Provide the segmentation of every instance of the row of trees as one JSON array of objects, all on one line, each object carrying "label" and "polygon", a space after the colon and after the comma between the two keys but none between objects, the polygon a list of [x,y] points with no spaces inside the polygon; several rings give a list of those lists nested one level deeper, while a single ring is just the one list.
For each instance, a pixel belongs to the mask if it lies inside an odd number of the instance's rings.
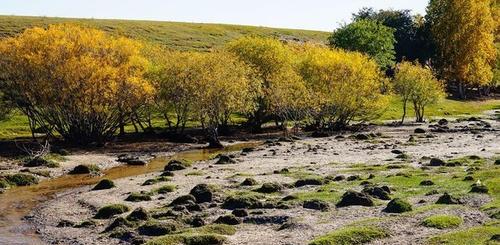
[{"label": "row of trees", "polygon": [[[164,116],[166,123],[172,131],[182,133],[188,120],[198,121],[206,132],[211,146],[219,147],[218,134],[219,128],[227,126],[233,114],[237,113],[247,118],[247,125],[258,129],[263,123],[274,120],[285,128],[290,121],[306,122],[318,129],[341,129],[354,120],[369,120],[379,116],[387,102],[386,94],[390,84],[375,60],[364,54],[312,44],[286,44],[274,39],[246,37],[230,42],[225,48],[208,53],[171,51],[124,38],[106,35],[104,32],[72,25],[54,25],[47,29],[33,28],[16,37],[0,40],[0,73],[1,91],[6,103],[12,104],[29,117],[32,128],[43,128],[48,134],[57,133],[67,140],[78,144],[101,143],[107,140],[129,121],[147,128],[153,114],[158,113]],[[420,106],[420,102],[416,101],[413,106]]]},{"label": "row of trees", "polygon": [[439,77],[447,82],[447,87],[461,98],[466,98],[467,92],[476,91],[476,96],[488,93],[490,88],[498,86],[499,77],[496,68],[497,52],[495,45],[499,38],[500,11],[496,1],[488,0],[431,0],[428,7],[426,16],[413,15],[407,10],[384,10],[376,11],[366,8],[353,15],[353,22],[340,28],[333,33],[329,40],[331,46],[365,53],[373,57],[383,69],[391,75],[395,68],[395,62],[408,61],[416,61],[433,67]]}]

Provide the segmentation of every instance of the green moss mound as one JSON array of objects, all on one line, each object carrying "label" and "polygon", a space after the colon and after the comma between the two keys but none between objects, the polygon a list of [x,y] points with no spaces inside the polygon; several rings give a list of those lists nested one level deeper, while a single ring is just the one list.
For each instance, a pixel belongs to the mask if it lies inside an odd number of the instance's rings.
[{"label": "green moss mound", "polygon": [[442,234],[431,238],[425,243],[430,245],[455,244],[498,244],[491,240],[492,237],[497,234],[500,234],[500,227],[497,223],[496,225],[490,225],[480,226],[458,231]]},{"label": "green moss mound", "polygon": [[113,181],[108,179],[104,179],[100,181],[92,190],[99,190],[110,189],[115,187],[115,185]]},{"label": "green moss mound", "polygon": [[129,211],[131,209],[127,206],[122,204],[111,204],[113,205],[108,205],[103,207],[99,209],[94,217],[94,218],[99,219],[108,219],[116,215],[124,213]]},{"label": "green moss mound", "polygon": [[433,215],[423,220],[422,225],[428,227],[436,228],[439,229],[454,228],[458,227],[463,223],[463,219],[461,217],[453,215]]},{"label": "green moss mound", "polygon": [[179,234],[177,235],[171,235],[151,240],[145,245],[176,245],[180,244],[189,245],[222,245],[227,239],[223,236],[215,234]]},{"label": "green moss mound", "polygon": [[27,174],[23,174],[17,173],[19,174],[8,175],[4,177],[4,178],[8,184],[15,186],[27,186],[31,185],[39,183],[38,182],[38,178],[32,175]]},{"label": "green moss mound", "polygon": [[151,201],[152,199],[150,195],[146,193],[131,193],[125,200],[125,201],[134,202]]},{"label": "green moss mound", "polygon": [[377,239],[383,238],[389,235],[383,230],[379,228],[375,227],[346,227],[334,231],[323,236],[317,238],[309,243],[309,245],[351,245],[367,243]]},{"label": "green moss mound", "polygon": [[412,210],[412,205],[406,201],[397,197],[389,202],[387,206],[384,210],[385,212],[390,213],[400,213],[407,212]]}]

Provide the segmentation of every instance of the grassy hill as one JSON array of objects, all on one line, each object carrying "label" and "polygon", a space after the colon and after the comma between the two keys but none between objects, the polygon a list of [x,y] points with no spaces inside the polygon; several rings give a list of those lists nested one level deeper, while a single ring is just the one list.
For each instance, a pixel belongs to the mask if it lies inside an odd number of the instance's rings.
[{"label": "grassy hill", "polygon": [[185,50],[207,50],[215,47],[219,47],[229,41],[244,35],[253,35],[291,40],[298,40],[320,42],[325,42],[329,34],[328,32],[273,28],[249,26],[218,24],[205,24],[176,22],[154,21],[118,20],[84,19],[41,17],[7,16],[0,16],[0,38],[5,37],[13,36],[28,28],[38,26],[47,26],[51,24],[64,23],[75,23],[103,30],[112,34],[122,35],[131,38],[148,41],[161,44],[174,49]]}]

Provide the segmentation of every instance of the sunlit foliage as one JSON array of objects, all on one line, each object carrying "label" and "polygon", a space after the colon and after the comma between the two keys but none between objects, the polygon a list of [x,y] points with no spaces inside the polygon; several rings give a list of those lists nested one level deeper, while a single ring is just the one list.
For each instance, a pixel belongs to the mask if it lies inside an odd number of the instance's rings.
[{"label": "sunlit foliage", "polygon": [[382,81],[384,78],[380,71],[376,62],[367,56],[357,52],[353,52],[338,50],[333,50],[319,46],[307,46],[303,51],[299,70],[310,92],[310,103],[317,126],[332,129],[341,128],[345,126],[354,119],[362,121],[372,119],[378,116],[385,104],[386,100],[381,93]]},{"label": "sunlit foliage", "polygon": [[102,143],[114,134],[122,119],[147,100],[153,92],[152,86],[142,77],[149,63],[140,54],[141,43],[124,38],[108,36],[103,32],[72,25],[54,25],[47,29],[39,28],[29,29],[17,37],[9,38],[0,41],[0,78],[5,82],[6,92],[29,118],[40,125],[47,125],[70,142],[85,144],[97,142]]},{"label": "sunlit foliage", "polygon": [[424,120],[425,107],[435,103],[444,96],[444,89],[442,83],[435,78],[431,70],[426,67],[422,67],[419,63],[403,62],[397,66],[394,82],[394,90],[400,97],[403,103],[403,113],[401,123],[403,123],[406,115],[407,107],[408,102],[412,103],[417,123],[418,122],[423,122]]}]

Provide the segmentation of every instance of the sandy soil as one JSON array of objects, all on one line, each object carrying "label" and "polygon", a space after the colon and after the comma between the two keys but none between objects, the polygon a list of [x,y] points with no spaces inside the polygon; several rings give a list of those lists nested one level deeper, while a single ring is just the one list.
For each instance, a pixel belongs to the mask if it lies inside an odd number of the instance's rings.
[{"label": "sandy soil", "polygon": [[[273,174],[273,171],[285,168],[306,170],[320,176],[337,175],[357,162],[370,165],[383,164],[390,164],[395,155],[390,151],[397,149],[405,152],[411,157],[406,161],[414,167],[422,166],[422,157],[435,157],[446,159],[475,155],[485,158],[491,158],[500,153],[500,122],[491,120],[487,120],[496,131],[470,131],[446,133],[431,133],[428,124],[398,127],[382,126],[375,127],[371,132],[383,134],[375,140],[362,141],[350,138],[348,133],[342,140],[334,136],[326,138],[306,138],[292,142],[282,142],[278,144],[264,145],[247,154],[235,153],[237,164],[231,165],[215,165],[215,160],[202,161],[185,170],[175,172],[175,176],[167,184],[177,185],[175,192],[153,196],[153,200],[144,202],[125,202],[124,200],[131,192],[150,191],[165,184],[161,183],[150,186],[142,186],[145,180],[156,177],[160,173],[154,173],[116,180],[116,188],[99,191],[90,191],[91,186],[74,189],[60,194],[54,199],[39,206],[33,214],[33,221],[44,240],[52,244],[119,244],[120,240],[110,238],[101,233],[112,220],[100,220],[95,228],[56,227],[63,220],[78,223],[92,218],[98,208],[112,203],[124,203],[133,209],[139,207],[143,207],[149,210],[167,205],[176,197],[187,194],[196,185],[202,183],[219,185],[223,190],[221,194],[246,189],[237,185],[250,175],[260,183],[269,182],[292,183],[297,179],[283,174]],[[463,228],[484,224],[491,219],[477,208],[491,199],[486,195],[475,194],[470,196],[474,201],[459,208],[432,209],[412,215],[394,215],[381,212],[387,202],[373,207],[359,207],[333,208],[328,212],[321,212],[296,206],[289,209],[264,209],[262,214],[256,216],[284,216],[295,224],[291,228],[279,230],[280,224],[272,224],[258,225],[245,223],[237,226],[237,234],[228,237],[227,244],[306,244],[314,238],[346,225],[372,218],[382,218],[378,225],[390,231],[391,237],[377,241],[373,244],[425,244],[426,238],[443,232],[437,229],[427,228],[419,225],[422,219],[433,214],[456,214],[464,219]],[[113,166],[116,157],[107,155],[80,155],[68,157],[68,166],[91,161]],[[212,207],[204,211],[207,223],[211,223],[219,216],[231,212],[218,207]],[[415,136],[416,143],[409,144],[408,140],[416,127],[425,128],[434,137]],[[429,203],[435,201],[440,195],[412,197],[409,201],[416,207],[423,206],[417,202],[424,198]],[[313,186],[289,188],[279,195],[283,196],[318,188]],[[463,122],[450,124],[450,128],[476,127],[477,122]],[[361,186],[354,189],[361,191]]]}]

